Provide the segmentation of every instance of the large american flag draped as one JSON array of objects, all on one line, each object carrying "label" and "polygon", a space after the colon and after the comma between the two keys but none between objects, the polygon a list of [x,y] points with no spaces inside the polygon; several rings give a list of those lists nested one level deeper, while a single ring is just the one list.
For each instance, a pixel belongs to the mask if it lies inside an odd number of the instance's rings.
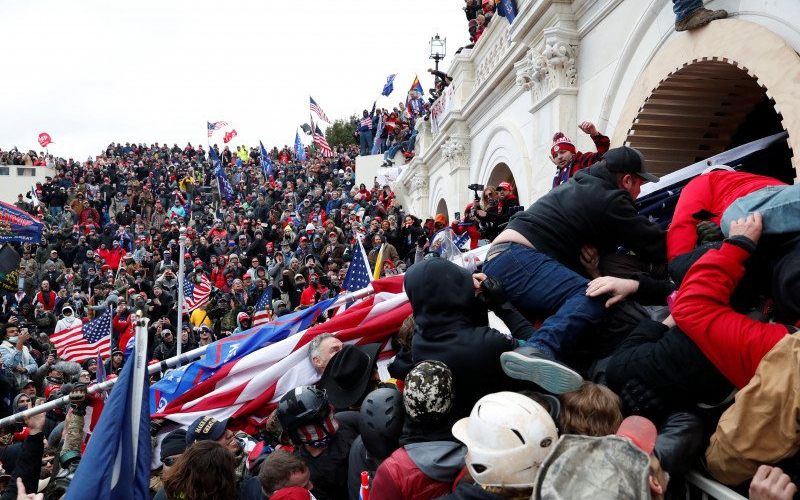
[{"label": "large american flag draped", "polygon": [[317,125],[314,130],[313,137],[313,142],[319,147],[323,157],[330,157],[334,156],[333,150],[332,150],[324,136]]},{"label": "large american flag draped", "polygon": [[328,117],[312,97],[309,97],[310,101],[310,110],[315,114],[322,120],[327,123],[331,123]]},{"label": "large american flag draped", "polygon": [[200,283],[194,283],[193,279],[184,279],[184,291],[185,307],[184,312],[190,312],[198,308],[205,306],[209,301],[211,290],[211,284],[207,277],[203,274],[200,274]]},{"label": "large american flag draped", "polygon": [[264,422],[284,394],[298,386],[312,384],[320,378],[308,358],[308,343],[319,334],[329,332],[344,342],[362,345],[377,342],[386,343],[411,313],[411,307],[403,288],[402,275],[372,282],[377,294],[324,322],[224,365],[206,380],[193,386],[150,417],[165,418],[183,425],[188,425],[198,416],[209,415],[219,419],[231,418],[232,427],[253,430]]},{"label": "large american flag draped", "polygon": [[268,286],[262,294],[255,306],[254,311],[255,311],[252,318],[252,326],[254,327],[269,322],[271,314],[266,308],[271,306],[272,295],[273,291],[272,286]]},{"label": "large american flag draped", "polygon": [[56,348],[59,357],[67,361],[82,362],[86,359],[95,356],[99,353],[101,357],[106,358],[110,357],[110,345],[112,309],[108,306],[103,313],[91,321],[84,324],[78,320],[74,326],[55,333],[50,339]]},{"label": "large american flag draped", "polygon": [[366,252],[359,237],[356,250],[348,269],[342,285],[343,290],[352,291],[360,290],[367,287],[370,283],[372,277],[369,268]]},{"label": "large american flag draped", "polygon": [[215,122],[207,122],[208,134],[209,139],[213,135],[215,131],[222,129],[228,125],[229,124],[225,121],[219,121]]}]

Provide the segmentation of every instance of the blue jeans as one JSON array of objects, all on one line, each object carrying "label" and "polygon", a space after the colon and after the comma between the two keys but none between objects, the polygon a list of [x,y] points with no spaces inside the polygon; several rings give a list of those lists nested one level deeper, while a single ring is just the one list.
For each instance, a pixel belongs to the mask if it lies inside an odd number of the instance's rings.
[{"label": "blue jeans", "polygon": [[763,221],[763,234],[787,234],[800,232],[800,184],[793,185],[782,185],[765,187],[742,197],[733,202],[723,213],[720,223],[723,234],[729,237],[730,224],[735,220],[746,217],[749,213],[757,212],[761,213]]},{"label": "blue jeans", "polygon": [[690,14],[697,9],[703,7],[703,0],[673,0],[673,9],[676,18],[676,22],[682,21],[684,19]]},{"label": "blue jeans", "polygon": [[483,269],[486,274],[500,280],[511,303],[524,314],[533,313],[550,314],[533,336],[525,344],[552,352],[556,358],[573,349],[581,336],[602,319],[604,312],[604,300],[590,298],[585,295],[588,280],[543,253],[519,244],[512,244],[510,247],[483,265]]},{"label": "blue jeans", "polygon": [[361,156],[365,156],[370,154],[372,147],[372,134],[371,129],[367,131],[363,131],[359,133],[360,153]]}]

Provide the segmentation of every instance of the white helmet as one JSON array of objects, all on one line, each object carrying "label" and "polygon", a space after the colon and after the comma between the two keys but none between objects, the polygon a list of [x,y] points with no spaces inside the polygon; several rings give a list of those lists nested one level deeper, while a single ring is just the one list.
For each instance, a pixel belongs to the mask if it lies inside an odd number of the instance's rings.
[{"label": "white helmet", "polygon": [[471,476],[479,485],[518,488],[526,488],[534,485],[539,468],[558,438],[556,426],[546,410],[527,396],[511,392],[500,392],[484,396],[474,406],[469,417],[456,422],[452,430],[454,436],[466,444],[468,450],[465,461]]}]

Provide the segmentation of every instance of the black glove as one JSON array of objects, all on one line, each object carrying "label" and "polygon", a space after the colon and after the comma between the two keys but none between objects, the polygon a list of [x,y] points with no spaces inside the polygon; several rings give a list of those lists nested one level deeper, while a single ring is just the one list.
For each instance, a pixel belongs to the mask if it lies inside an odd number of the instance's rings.
[{"label": "black glove", "polygon": [[478,296],[483,303],[490,309],[493,310],[505,304],[507,300],[505,292],[502,283],[494,277],[487,277],[481,284],[481,292]]},{"label": "black glove", "polygon": [[427,236],[423,234],[418,239],[416,243],[420,248],[422,248],[428,240]]},{"label": "black glove", "polygon": [[724,240],[724,236],[721,230],[720,226],[710,221],[702,221],[697,224],[696,230],[697,236],[697,245],[699,246],[711,242]]},{"label": "black glove", "polygon": [[640,381],[638,378],[632,378],[626,382],[619,394],[626,414],[631,415],[640,415],[651,419],[663,412],[665,407],[664,403],[658,394]]}]

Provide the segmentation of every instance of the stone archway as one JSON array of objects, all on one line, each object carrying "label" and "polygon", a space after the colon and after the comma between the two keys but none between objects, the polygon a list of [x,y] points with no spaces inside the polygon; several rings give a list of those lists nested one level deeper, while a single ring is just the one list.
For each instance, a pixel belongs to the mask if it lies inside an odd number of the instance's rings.
[{"label": "stone archway", "polygon": [[511,170],[507,164],[503,163],[495,165],[488,178],[486,185],[494,186],[495,188],[502,182],[510,182],[514,187],[514,194],[518,195],[517,183]]},{"label": "stone archway", "polygon": [[[662,85],[665,92],[668,88],[673,94],[684,84],[694,80],[699,90],[690,100],[701,105],[700,92],[705,91],[711,104],[706,104],[708,117],[725,107],[729,109],[723,121],[710,123],[706,129],[692,131],[697,137],[689,136],[688,148],[696,148],[691,153],[693,158],[712,155],[716,147],[721,151],[735,144],[736,135],[748,114],[767,101],[780,120],[781,127],[789,133],[788,148],[800,152],[800,84],[800,57],[783,38],[761,25],[737,19],[729,19],[715,22],[699,30],[673,36],[658,50],[636,79],[619,113],[612,139],[614,147],[626,143],[637,145],[635,138],[651,142],[649,147],[645,141],[644,147],[658,148],[646,134],[659,125],[651,120],[659,108],[674,126],[681,127],[682,116],[677,111],[671,115],[663,93],[657,94]],[[742,91],[752,100],[739,106],[733,101],[725,106],[724,89],[728,89],[729,96]],[[670,162],[669,151],[655,161],[663,161],[654,170],[669,171],[678,162]],[[706,132],[715,127],[721,132],[732,129],[729,139]],[[794,171],[789,174],[796,176],[800,163],[797,158],[790,158]],[[718,80],[733,79],[737,84],[714,82],[714,76],[719,76]],[[649,125],[651,130],[637,128],[638,124]],[[691,160],[681,156],[681,161],[688,165]],[[695,118],[690,116],[685,122],[690,122]],[[683,107],[691,113],[692,107]],[[759,96],[756,85],[763,93]]]},{"label": "stone archway", "polygon": [[[658,175],[665,175],[685,166],[708,158],[728,149],[762,137],[783,131],[782,121],[766,91],[747,70],[729,62],[712,59],[693,61],[671,74],[658,85],[644,102],[627,134],[625,144],[640,150],[647,159],[649,170]],[[762,167],[764,172],[789,182],[794,176],[789,149],[784,143],[779,151],[770,151],[769,167]]]},{"label": "stone archway", "polygon": [[444,214],[449,222],[451,215],[448,210],[447,202],[444,198],[440,198],[438,202],[436,208],[435,214]]}]

